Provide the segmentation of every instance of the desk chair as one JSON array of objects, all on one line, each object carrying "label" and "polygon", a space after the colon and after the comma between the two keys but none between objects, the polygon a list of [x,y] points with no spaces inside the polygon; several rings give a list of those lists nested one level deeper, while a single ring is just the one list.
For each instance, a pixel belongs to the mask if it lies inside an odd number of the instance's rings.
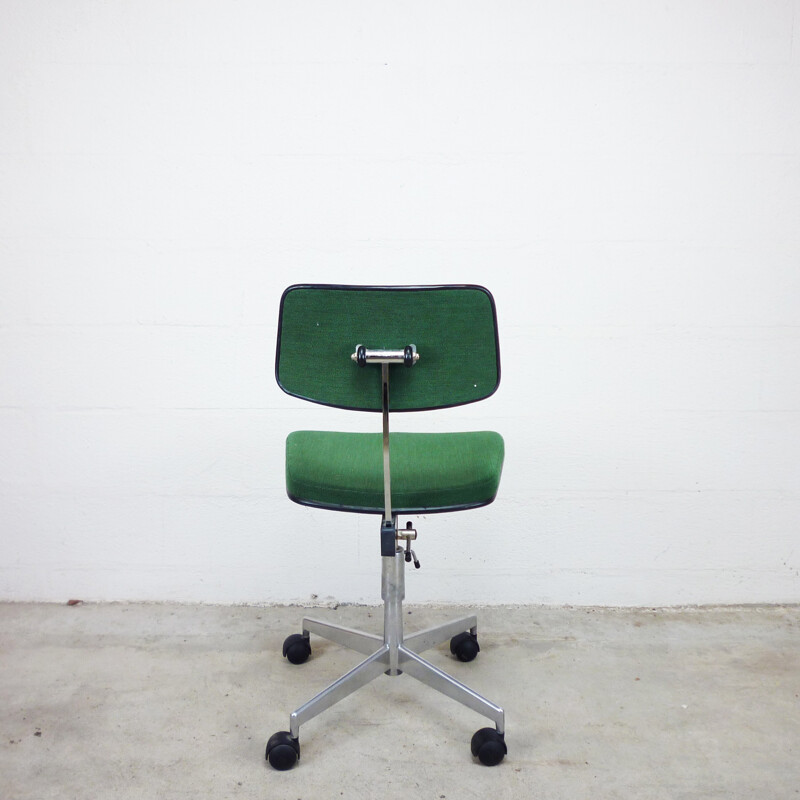
[{"label": "desk chair", "polygon": [[500,376],[496,314],[493,298],[485,288],[474,286],[371,287],[327,285],[290,286],[281,298],[275,376],[282,390],[295,397],[333,407],[382,414],[382,434],[310,431],[291,432],[286,443],[286,479],[288,496],[297,503],[322,509],[381,515],[380,542],[384,628],[382,637],[311,618],[302,619],[302,633],[288,636],[282,653],[293,665],[305,662],[311,654],[310,634],[318,635],[368,656],[361,663],[290,714],[290,730],[276,732],[267,743],[266,758],[276,770],[290,769],[300,757],[299,732],[302,725],[381,674],[396,676],[405,673],[490,719],[495,725],[477,730],[471,741],[472,756],[490,767],[499,763],[506,753],[503,710],[421,657],[420,653],[450,639],[450,652],[461,661],[471,661],[479,652],[476,615],[469,616],[404,636],[402,607],[406,562],[421,566],[410,544],[417,536],[411,522],[400,528],[398,516],[467,510],[492,503],[498,489],[504,454],[503,438],[495,432],[437,433],[389,433],[389,413],[446,408],[485,399],[496,391]]}]

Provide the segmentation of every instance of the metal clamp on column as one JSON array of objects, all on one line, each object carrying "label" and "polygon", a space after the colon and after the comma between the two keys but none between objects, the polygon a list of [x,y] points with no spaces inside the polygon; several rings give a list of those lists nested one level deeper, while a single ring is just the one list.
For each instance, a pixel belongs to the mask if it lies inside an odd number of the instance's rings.
[{"label": "metal clamp on column", "polygon": [[397,518],[393,517],[388,519],[383,519],[381,527],[381,553],[382,557],[394,557],[398,549],[396,540],[397,532]]},{"label": "metal clamp on column", "polygon": [[371,364],[402,364],[408,367],[413,366],[419,359],[419,355],[414,344],[407,345],[403,350],[369,349],[360,344],[355,347],[355,352],[351,355],[351,359],[361,367]]}]

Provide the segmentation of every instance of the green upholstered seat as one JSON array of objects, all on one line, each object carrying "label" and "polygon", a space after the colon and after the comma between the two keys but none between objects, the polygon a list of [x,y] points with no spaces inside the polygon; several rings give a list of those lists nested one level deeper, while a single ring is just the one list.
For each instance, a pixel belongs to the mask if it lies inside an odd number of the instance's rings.
[{"label": "green upholstered seat", "polygon": [[[381,367],[374,364],[360,367],[350,358],[356,347],[396,350],[414,344],[421,358],[413,367],[391,365],[387,406],[390,412],[438,409],[480,401],[494,393],[501,378],[496,314],[493,298],[485,288],[472,285],[374,287],[315,284],[288,287],[281,300],[275,369],[277,382],[286,393],[316,403],[357,411],[382,411]],[[487,505],[496,496],[503,462],[503,439],[495,432],[390,434],[392,512],[396,514],[458,510]],[[297,503],[337,510],[376,513],[385,512],[382,435],[319,431],[297,431],[288,437],[286,455],[287,493]]]},{"label": "green upholstered seat", "polygon": [[[495,432],[467,432],[463,433],[391,433],[390,438],[392,488],[392,506],[396,513],[422,513],[478,507],[492,502],[497,492],[503,463],[504,447],[502,437]],[[384,507],[382,434],[309,431],[297,431],[289,435],[286,445],[286,483],[289,496],[298,503],[346,511],[381,513]]]}]

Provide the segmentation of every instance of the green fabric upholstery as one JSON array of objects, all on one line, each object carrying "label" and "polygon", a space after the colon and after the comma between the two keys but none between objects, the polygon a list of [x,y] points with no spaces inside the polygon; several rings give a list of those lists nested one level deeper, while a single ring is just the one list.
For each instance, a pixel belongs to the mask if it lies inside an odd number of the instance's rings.
[{"label": "green fabric upholstery", "polygon": [[[370,349],[400,350],[414,344],[421,358],[413,367],[389,366],[389,412],[443,408],[483,400],[496,390],[500,377],[499,351],[494,301],[486,288],[468,285],[413,287],[372,287],[325,285],[298,285],[287,288],[281,300],[275,377],[282,389],[293,396],[330,406],[363,411],[382,411],[381,367],[373,363],[360,368],[350,357],[359,343]],[[390,433],[392,512],[405,514],[465,509],[489,504],[497,493],[505,451],[501,435],[492,432],[461,433]],[[345,511],[385,513],[382,434],[298,431],[288,436],[286,450],[286,482],[288,495],[298,503]]]},{"label": "green fabric upholstery", "polygon": [[[491,503],[497,492],[503,463],[504,447],[502,436],[493,432],[468,432],[464,433],[390,433],[392,508],[397,513],[423,513],[475,507]],[[340,510],[381,513],[384,505],[382,434],[309,431],[296,431],[288,436],[286,447],[286,483],[289,496],[298,503]]]},{"label": "green fabric upholstery", "polygon": [[370,349],[399,349],[414,343],[421,357],[413,368],[391,368],[390,408],[393,412],[448,407],[482,400],[492,394],[498,385],[500,373],[496,318],[493,298],[484,288],[475,286],[398,287],[347,287],[327,285],[297,285],[285,290],[281,303],[275,378],[286,393],[317,403],[364,411],[381,411],[380,365],[370,365],[360,368],[349,358],[359,343]]}]

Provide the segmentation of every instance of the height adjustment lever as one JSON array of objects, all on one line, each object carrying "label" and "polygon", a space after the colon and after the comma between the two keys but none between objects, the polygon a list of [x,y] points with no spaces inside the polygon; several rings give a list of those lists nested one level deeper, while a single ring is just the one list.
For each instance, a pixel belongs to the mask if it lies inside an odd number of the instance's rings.
[{"label": "height adjustment lever", "polygon": [[415,568],[419,569],[421,565],[414,552],[411,548],[411,542],[417,538],[417,531],[412,527],[412,523],[408,521],[405,528],[397,530],[397,540],[405,540],[405,549],[404,558],[406,563],[411,563],[413,561]]}]

